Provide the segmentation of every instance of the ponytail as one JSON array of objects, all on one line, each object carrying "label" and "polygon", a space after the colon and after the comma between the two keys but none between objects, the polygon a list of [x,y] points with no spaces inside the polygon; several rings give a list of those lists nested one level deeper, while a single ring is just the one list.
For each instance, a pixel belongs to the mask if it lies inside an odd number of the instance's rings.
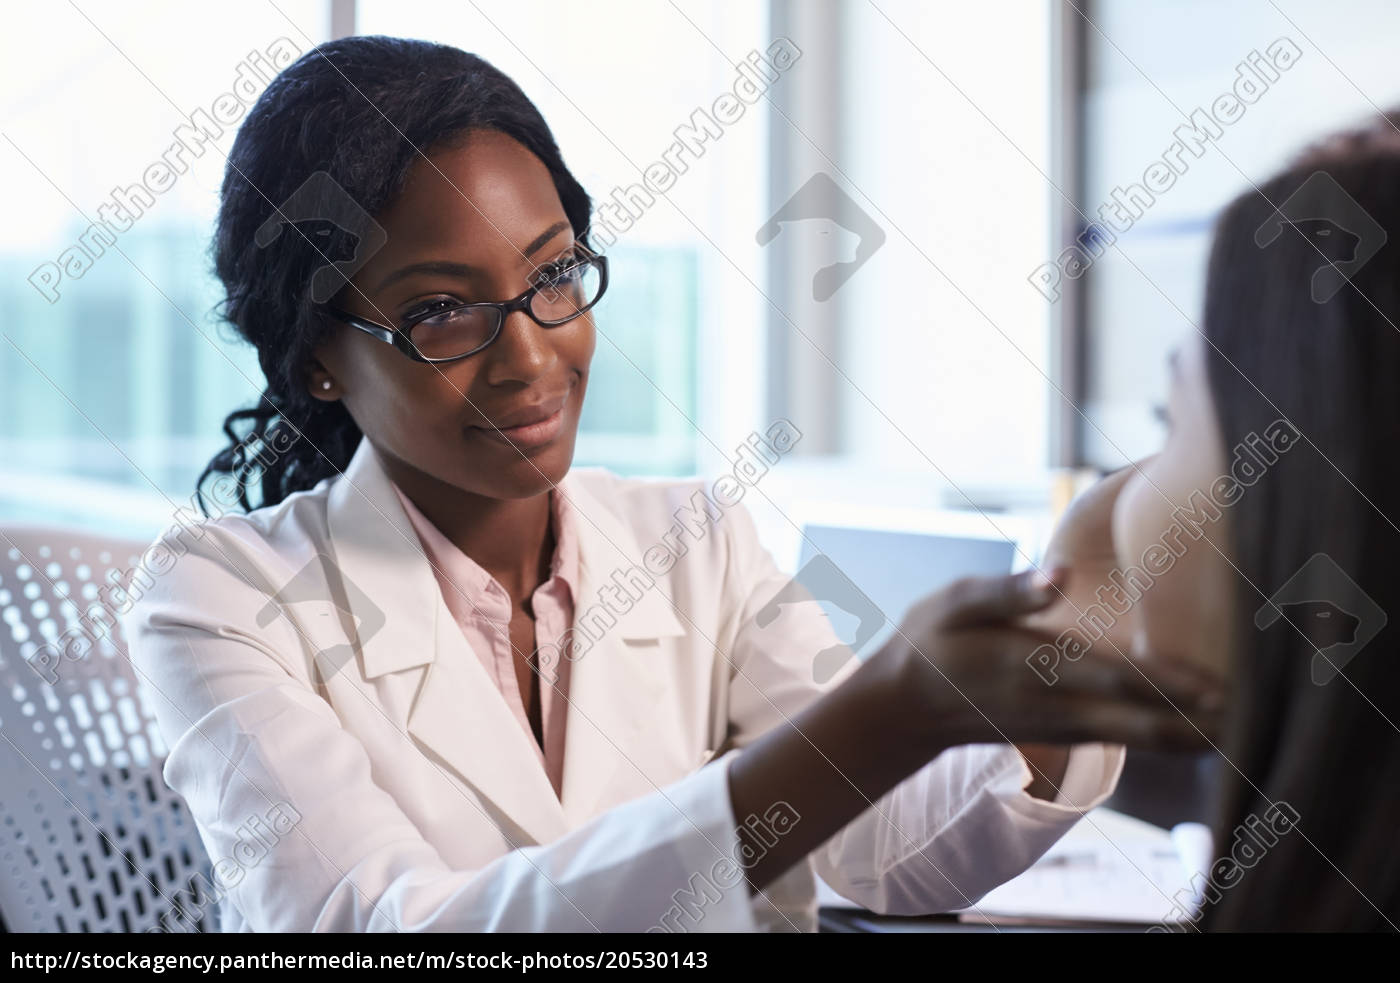
[{"label": "ponytail", "polygon": [[[229,475],[236,490],[232,496],[221,494],[219,504],[229,508],[236,505],[246,511],[280,502],[295,492],[312,489],[324,479],[343,473],[363,437],[360,430],[340,401],[328,402],[305,398],[296,424],[287,412],[286,401],[269,389],[263,393],[255,407],[236,410],[227,416],[222,428],[230,444],[212,458],[196,482],[196,498],[205,517],[213,515],[206,496],[206,486],[219,475]],[[249,495],[250,487],[259,491],[256,500]]]}]

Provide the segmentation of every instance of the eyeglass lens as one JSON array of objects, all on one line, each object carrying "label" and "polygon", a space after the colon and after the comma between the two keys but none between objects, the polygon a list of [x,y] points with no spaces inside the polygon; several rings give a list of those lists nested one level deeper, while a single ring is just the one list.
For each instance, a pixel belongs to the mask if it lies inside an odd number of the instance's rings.
[{"label": "eyeglass lens", "polygon": [[[423,357],[433,359],[454,357],[477,349],[491,338],[499,323],[500,311],[492,308],[467,306],[442,311],[414,324],[410,330],[410,340]],[[539,321],[561,323],[570,319],[597,300],[601,286],[601,272],[595,263],[582,263],[562,271],[533,295],[530,304],[531,311]]]}]

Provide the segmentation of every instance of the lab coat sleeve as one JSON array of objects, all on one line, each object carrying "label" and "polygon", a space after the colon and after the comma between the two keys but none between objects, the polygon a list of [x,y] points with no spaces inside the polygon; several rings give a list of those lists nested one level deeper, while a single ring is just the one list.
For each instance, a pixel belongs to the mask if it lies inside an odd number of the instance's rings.
[{"label": "lab coat sleeve", "polygon": [[[1091,807],[1103,802],[1114,789],[1125,757],[1122,746],[1095,744],[1075,745],[1055,803],[1034,798],[1024,791],[1032,777],[1024,758],[1010,745],[965,745],[945,751],[891,790],[810,856],[816,873],[840,894],[867,909],[886,914],[927,914],[971,906],[988,891],[1028,868]],[[731,739],[739,747],[794,716],[802,708],[849,677],[860,664],[836,634],[828,618],[805,587],[795,587],[758,540],[752,517],[740,504],[727,527],[735,611],[730,708]],[[842,585],[827,578],[828,593],[842,594]],[[808,574],[801,579],[820,588],[824,578]],[[775,613],[773,598],[787,598]]]},{"label": "lab coat sleeve", "polygon": [[[728,791],[729,754],[660,791],[612,809],[550,844],[519,847],[478,869],[452,869],[371,774],[371,762],[360,740],[343,728],[332,706],[317,694],[293,628],[281,617],[260,628],[256,613],[270,595],[266,585],[289,574],[275,569],[276,557],[253,549],[222,527],[209,528],[123,619],[139,683],[169,750],[163,777],[188,805],[214,866],[214,893],[234,903],[252,931],[517,931],[526,932],[647,931],[680,900],[695,900],[704,910],[697,927],[704,931],[749,931],[754,924],[744,886],[695,899],[696,874],[713,869],[718,849],[737,856],[738,842]],[[250,859],[250,819],[271,827],[277,842],[260,858]]]}]

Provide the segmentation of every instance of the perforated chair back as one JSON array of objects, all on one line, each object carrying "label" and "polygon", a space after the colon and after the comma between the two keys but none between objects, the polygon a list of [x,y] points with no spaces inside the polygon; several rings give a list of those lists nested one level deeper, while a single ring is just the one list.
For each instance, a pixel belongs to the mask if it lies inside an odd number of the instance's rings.
[{"label": "perforated chair back", "polygon": [[164,784],[161,769],[166,753],[151,713],[142,702],[117,619],[129,606],[131,596],[117,587],[136,569],[144,546],[67,530],[9,526],[0,528],[0,778],[0,910],[11,932],[142,931],[217,931],[218,915],[205,888],[211,885],[208,859],[184,802]]}]

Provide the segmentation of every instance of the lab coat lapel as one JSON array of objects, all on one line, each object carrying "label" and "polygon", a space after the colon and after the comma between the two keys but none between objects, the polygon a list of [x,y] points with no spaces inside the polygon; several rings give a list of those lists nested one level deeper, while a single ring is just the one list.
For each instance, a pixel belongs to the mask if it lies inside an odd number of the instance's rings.
[{"label": "lab coat lapel", "polygon": [[575,827],[622,800],[654,789],[634,759],[644,749],[649,728],[671,724],[656,717],[664,705],[662,674],[658,671],[659,639],[685,634],[685,627],[675,612],[662,578],[619,614],[604,603],[601,590],[614,583],[613,575],[642,565],[643,552],[618,506],[606,503],[590,489],[588,481],[575,469],[560,484],[578,516],[579,580],[574,598],[574,628],[561,802],[571,828]]},{"label": "lab coat lapel", "polygon": [[[534,739],[523,730],[447,609],[439,591],[436,618],[437,657],[429,669],[408,721],[410,733],[447,762],[459,775],[489,799],[502,814],[537,843],[550,842],[568,831],[562,806],[531,744]],[[500,828],[499,818],[489,817]]]},{"label": "lab coat lapel", "polygon": [[567,830],[563,809],[525,734],[447,608],[439,584],[375,451],[366,439],[362,441],[342,479],[330,490],[328,524],[337,569],[350,589],[345,592],[357,626],[380,626],[360,639],[364,674],[369,679],[427,664],[426,675],[408,714],[408,732],[499,811],[487,817],[518,840],[501,821],[509,822],[537,843],[552,841]]}]

